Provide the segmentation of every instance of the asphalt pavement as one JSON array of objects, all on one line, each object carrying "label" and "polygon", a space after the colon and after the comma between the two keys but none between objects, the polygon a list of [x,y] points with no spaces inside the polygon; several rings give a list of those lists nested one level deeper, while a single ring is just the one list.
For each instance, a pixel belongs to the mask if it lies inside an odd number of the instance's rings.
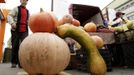
[{"label": "asphalt pavement", "polygon": [[[25,71],[24,70],[17,67],[18,68],[11,68],[11,64],[9,63],[1,63],[0,66],[0,75],[18,75],[19,73],[23,73],[23,75],[27,75]],[[114,69],[110,72],[107,72],[106,75],[134,75],[134,69],[130,68],[125,68],[122,67],[118,68],[112,68]],[[65,72],[70,73],[72,75],[91,75],[88,73],[76,70],[65,70]]]}]

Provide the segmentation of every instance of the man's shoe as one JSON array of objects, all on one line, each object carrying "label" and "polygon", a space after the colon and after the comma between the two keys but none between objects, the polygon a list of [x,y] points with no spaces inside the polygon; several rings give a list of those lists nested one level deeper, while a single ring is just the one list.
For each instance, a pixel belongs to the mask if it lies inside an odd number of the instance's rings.
[{"label": "man's shoe", "polygon": [[11,68],[16,68],[16,64],[12,64]]}]

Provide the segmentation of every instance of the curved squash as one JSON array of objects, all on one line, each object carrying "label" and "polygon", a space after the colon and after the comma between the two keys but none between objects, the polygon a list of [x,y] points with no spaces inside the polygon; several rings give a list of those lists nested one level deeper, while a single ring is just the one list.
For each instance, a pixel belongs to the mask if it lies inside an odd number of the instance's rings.
[{"label": "curved squash", "polygon": [[72,25],[70,24],[65,24],[63,25],[62,25],[58,27],[57,28],[57,33],[61,38],[70,37],[77,41],[80,45],[84,47],[86,51],[88,56],[87,58],[87,62],[88,70],[91,74],[92,75],[105,75],[106,71],[106,65],[102,57],[98,51],[98,49],[97,49],[95,44],[89,34],[80,28]]}]

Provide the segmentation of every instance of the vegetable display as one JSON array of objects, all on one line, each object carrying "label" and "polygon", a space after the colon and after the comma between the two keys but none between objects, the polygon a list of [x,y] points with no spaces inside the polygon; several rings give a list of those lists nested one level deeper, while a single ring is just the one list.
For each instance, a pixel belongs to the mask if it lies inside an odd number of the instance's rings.
[{"label": "vegetable display", "polygon": [[91,74],[92,75],[105,75],[106,71],[106,65],[102,57],[98,51],[98,50],[93,40],[87,32],[86,32],[82,29],[78,27],[68,24],[63,24],[65,25],[62,25],[58,27],[57,28],[57,33],[60,37],[64,38],[66,37],[70,37],[77,41],[80,45],[84,47],[84,50],[85,48],[88,56],[87,57],[87,62],[88,70]]}]

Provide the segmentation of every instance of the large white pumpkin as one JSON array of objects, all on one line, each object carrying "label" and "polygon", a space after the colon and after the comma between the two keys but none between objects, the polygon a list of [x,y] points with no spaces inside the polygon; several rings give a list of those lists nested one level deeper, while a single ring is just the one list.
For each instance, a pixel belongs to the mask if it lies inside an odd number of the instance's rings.
[{"label": "large white pumpkin", "polygon": [[49,75],[53,75],[58,73],[62,71],[66,68],[69,63],[70,59],[70,52],[68,46],[63,39],[62,39],[56,35],[51,33],[35,33],[33,34],[32,34],[25,38],[23,42],[21,43],[19,52],[19,56],[20,64],[21,64],[23,69],[30,74],[38,74]]}]

